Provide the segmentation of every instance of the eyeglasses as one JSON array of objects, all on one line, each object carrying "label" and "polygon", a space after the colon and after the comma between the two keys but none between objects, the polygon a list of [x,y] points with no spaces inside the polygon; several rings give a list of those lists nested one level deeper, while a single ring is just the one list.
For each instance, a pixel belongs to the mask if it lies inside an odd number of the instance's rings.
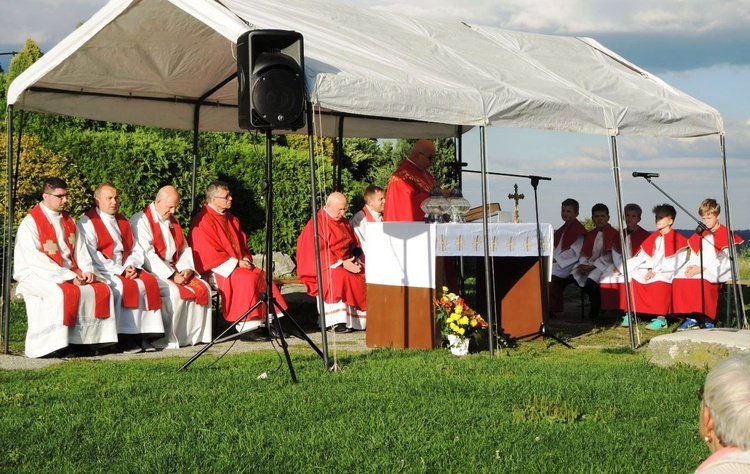
[{"label": "eyeglasses", "polygon": [[429,155],[423,152],[417,152],[420,154],[426,157],[429,161],[433,161],[436,159],[437,155]]},{"label": "eyeglasses", "polygon": [[228,199],[232,199],[232,194],[230,193],[225,196],[214,196],[214,198],[228,200]]},{"label": "eyeglasses", "polygon": [[59,199],[65,199],[69,198],[69,194],[59,194],[45,193],[51,196],[53,196]]}]

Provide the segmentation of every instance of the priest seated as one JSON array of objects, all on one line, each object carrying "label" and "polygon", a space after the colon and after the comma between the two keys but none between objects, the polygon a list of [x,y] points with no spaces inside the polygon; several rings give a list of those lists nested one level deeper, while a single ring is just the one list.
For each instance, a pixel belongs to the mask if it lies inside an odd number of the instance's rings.
[{"label": "priest seated", "polygon": [[[265,272],[254,265],[252,255],[248,247],[246,234],[242,229],[238,218],[229,211],[233,204],[233,197],[227,183],[222,181],[213,181],[206,189],[206,201],[202,208],[192,221],[188,237],[192,247],[196,269],[210,281],[212,275],[221,299],[223,319],[233,323],[241,318],[252,308],[251,312],[236,326],[238,331],[245,331],[255,329],[265,324],[266,314],[276,314],[278,308],[266,308],[266,304],[257,304],[262,294],[266,293],[267,286]],[[276,286],[272,285],[273,296],[280,307],[286,310],[287,305]]]},{"label": "priest seated", "polygon": [[314,235],[312,218],[306,225],[297,241],[297,274],[305,285],[309,296],[319,296],[318,290],[315,251],[320,254],[326,326],[331,327],[337,332],[349,332],[366,329],[366,291],[364,258],[359,241],[349,222],[344,216],[347,206],[347,199],[342,193],[334,192],[328,197],[325,207],[318,211],[318,236]]},{"label": "priest seated", "polygon": [[69,197],[67,184],[60,178],[48,178],[43,185],[42,199],[21,222],[17,233],[14,254],[14,277],[18,282],[17,293],[23,296],[26,307],[28,326],[25,345],[25,355],[33,358],[59,354],[70,345],[76,349],[92,350],[117,343],[117,328],[112,295],[108,286],[99,281],[85,243],[72,218],[65,212]]}]

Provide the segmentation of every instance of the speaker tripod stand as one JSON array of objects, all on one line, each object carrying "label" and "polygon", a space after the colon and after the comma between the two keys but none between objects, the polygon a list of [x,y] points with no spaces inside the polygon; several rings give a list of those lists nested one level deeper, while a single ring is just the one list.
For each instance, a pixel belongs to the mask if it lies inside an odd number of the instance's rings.
[{"label": "speaker tripod stand", "polygon": [[229,335],[226,334],[242,322],[260,305],[266,305],[266,327],[269,337],[273,337],[272,325],[281,346],[283,350],[292,381],[297,382],[296,374],[291,359],[281,323],[281,318],[277,316],[279,312],[295,327],[296,331],[294,335],[306,341],[317,354],[324,358],[323,353],[307,335],[287,311],[277,302],[272,290],[274,284],[273,279],[273,196],[272,173],[272,132],[270,128],[266,132],[266,180],[263,187],[266,198],[266,215],[265,268],[266,291],[257,302],[223,332],[180,367],[177,372],[184,370],[204,353],[216,344],[237,338],[249,332],[244,331]]}]

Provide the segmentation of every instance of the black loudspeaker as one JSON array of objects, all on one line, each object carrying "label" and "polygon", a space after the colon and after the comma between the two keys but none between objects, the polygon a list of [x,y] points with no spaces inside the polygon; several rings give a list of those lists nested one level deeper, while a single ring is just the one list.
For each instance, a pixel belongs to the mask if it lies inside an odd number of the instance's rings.
[{"label": "black loudspeaker", "polygon": [[242,34],[237,41],[238,116],[240,128],[265,130],[282,129],[295,130],[305,125],[305,85],[303,43],[303,37],[299,32],[280,30],[254,30]]}]

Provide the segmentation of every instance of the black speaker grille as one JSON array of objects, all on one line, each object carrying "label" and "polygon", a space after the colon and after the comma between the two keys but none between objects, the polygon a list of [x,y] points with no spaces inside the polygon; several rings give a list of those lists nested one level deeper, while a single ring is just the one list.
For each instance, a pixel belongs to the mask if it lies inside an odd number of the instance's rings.
[{"label": "black speaker grille", "polygon": [[294,71],[284,68],[276,68],[263,71],[255,78],[251,88],[252,93],[253,117],[256,126],[288,127],[297,123],[303,114],[304,106],[304,84],[301,76]]}]

